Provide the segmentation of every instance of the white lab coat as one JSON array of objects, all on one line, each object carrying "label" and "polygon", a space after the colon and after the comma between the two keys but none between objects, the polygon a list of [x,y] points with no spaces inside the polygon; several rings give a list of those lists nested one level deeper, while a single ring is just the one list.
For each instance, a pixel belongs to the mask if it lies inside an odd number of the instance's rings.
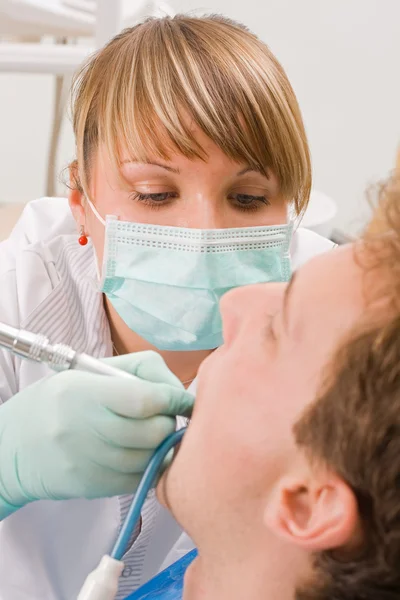
[{"label": "white lab coat", "polygon": [[[96,288],[96,272],[92,245],[82,247],[77,244],[76,228],[66,200],[45,198],[29,204],[8,240],[0,244],[0,322],[44,334],[52,341],[70,344],[74,349],[99,357],[112,355],[111,337],[101,295]],[[86,576],[98,563],[102,555],[110,551],[130,502],[130,496],[95,500],[39,501],[27,506],[0,522],[0,600],[71,600],[75,598]],[[170,515],[158,504],[153,492],[147,501],[142,514],[142,530],[125,557],[126,569],[122,578],[118,598],[124,597],[194,546]],[[20,390],[50,373],[44,365],[18,360],[0,349],[0,401],[4,402]],[[295,269],[312,256],[330,249],[334,244],[308,230],[300,229],[295,232],[292,247],[292,264]]]}]

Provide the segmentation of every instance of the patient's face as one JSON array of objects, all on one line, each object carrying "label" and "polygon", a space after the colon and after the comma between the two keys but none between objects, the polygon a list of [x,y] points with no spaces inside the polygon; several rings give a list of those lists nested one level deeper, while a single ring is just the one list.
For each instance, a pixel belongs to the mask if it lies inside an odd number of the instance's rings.
[{"label": "patient's face", "polygon": [[300,455],[293,438],[292,428],[306,405],[314,399],[320,383],[324,367],[343,337],[360,317],[365,306],[362,269],[355,263],[353,247],[347,246],[314,259],[297,273],[289,286],[285,284],[265,284],[238,289],[226,295],[222,302],[225,344],[204,362],[199,373],[197,398],[193,418],[176,459],[159,487],[159,496],[165,500],[179,522],[193,539],[202,553],[245,552],[248,544],[253,544],[263,527],[263,514],[267,500],[279,478],[295,464]]}]

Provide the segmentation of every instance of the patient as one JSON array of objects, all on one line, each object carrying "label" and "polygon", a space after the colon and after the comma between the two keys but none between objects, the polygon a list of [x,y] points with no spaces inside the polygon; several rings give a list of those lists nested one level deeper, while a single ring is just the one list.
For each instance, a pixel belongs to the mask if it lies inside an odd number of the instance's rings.
[{"label": "patient", "polygon": [[380,192],[380,204],[386,218],[386,234],[377,239],[367,238],[314,259],[298,272],[289,284],[268,284],[239,289],[225,296],[222,305],[225,344],[202,365],[194,416],[177,457],[158,488],[159,495],[197,545],[200,554],[186,573],[184,600],[392,600],[400,598],[400,182],[393,179]]}]

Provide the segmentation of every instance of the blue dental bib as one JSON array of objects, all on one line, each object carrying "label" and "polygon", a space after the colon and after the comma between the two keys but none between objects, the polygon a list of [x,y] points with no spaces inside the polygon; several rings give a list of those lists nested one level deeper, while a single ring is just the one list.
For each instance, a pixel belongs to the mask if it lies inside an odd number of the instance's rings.
[{"label": "blue dental bib", "polygon": [[197,550],[193,550],[160,573],[131,595],[125,600],[182,600],[184,576],[187,569],[197,555]]}]

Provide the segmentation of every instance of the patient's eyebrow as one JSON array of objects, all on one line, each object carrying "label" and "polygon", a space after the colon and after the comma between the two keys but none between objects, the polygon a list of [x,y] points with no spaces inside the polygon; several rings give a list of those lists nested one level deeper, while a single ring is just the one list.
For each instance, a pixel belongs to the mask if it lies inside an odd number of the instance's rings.
[{"label": "patient's eyebrow", "polygon": [[293,292],[293,285],[296,278],[296,273],[294,273],[289,283],[286,288],[283,300],[283,306],[282,313],[284,325],[287,330],[288,328],[288,314],[290,297]]}]

